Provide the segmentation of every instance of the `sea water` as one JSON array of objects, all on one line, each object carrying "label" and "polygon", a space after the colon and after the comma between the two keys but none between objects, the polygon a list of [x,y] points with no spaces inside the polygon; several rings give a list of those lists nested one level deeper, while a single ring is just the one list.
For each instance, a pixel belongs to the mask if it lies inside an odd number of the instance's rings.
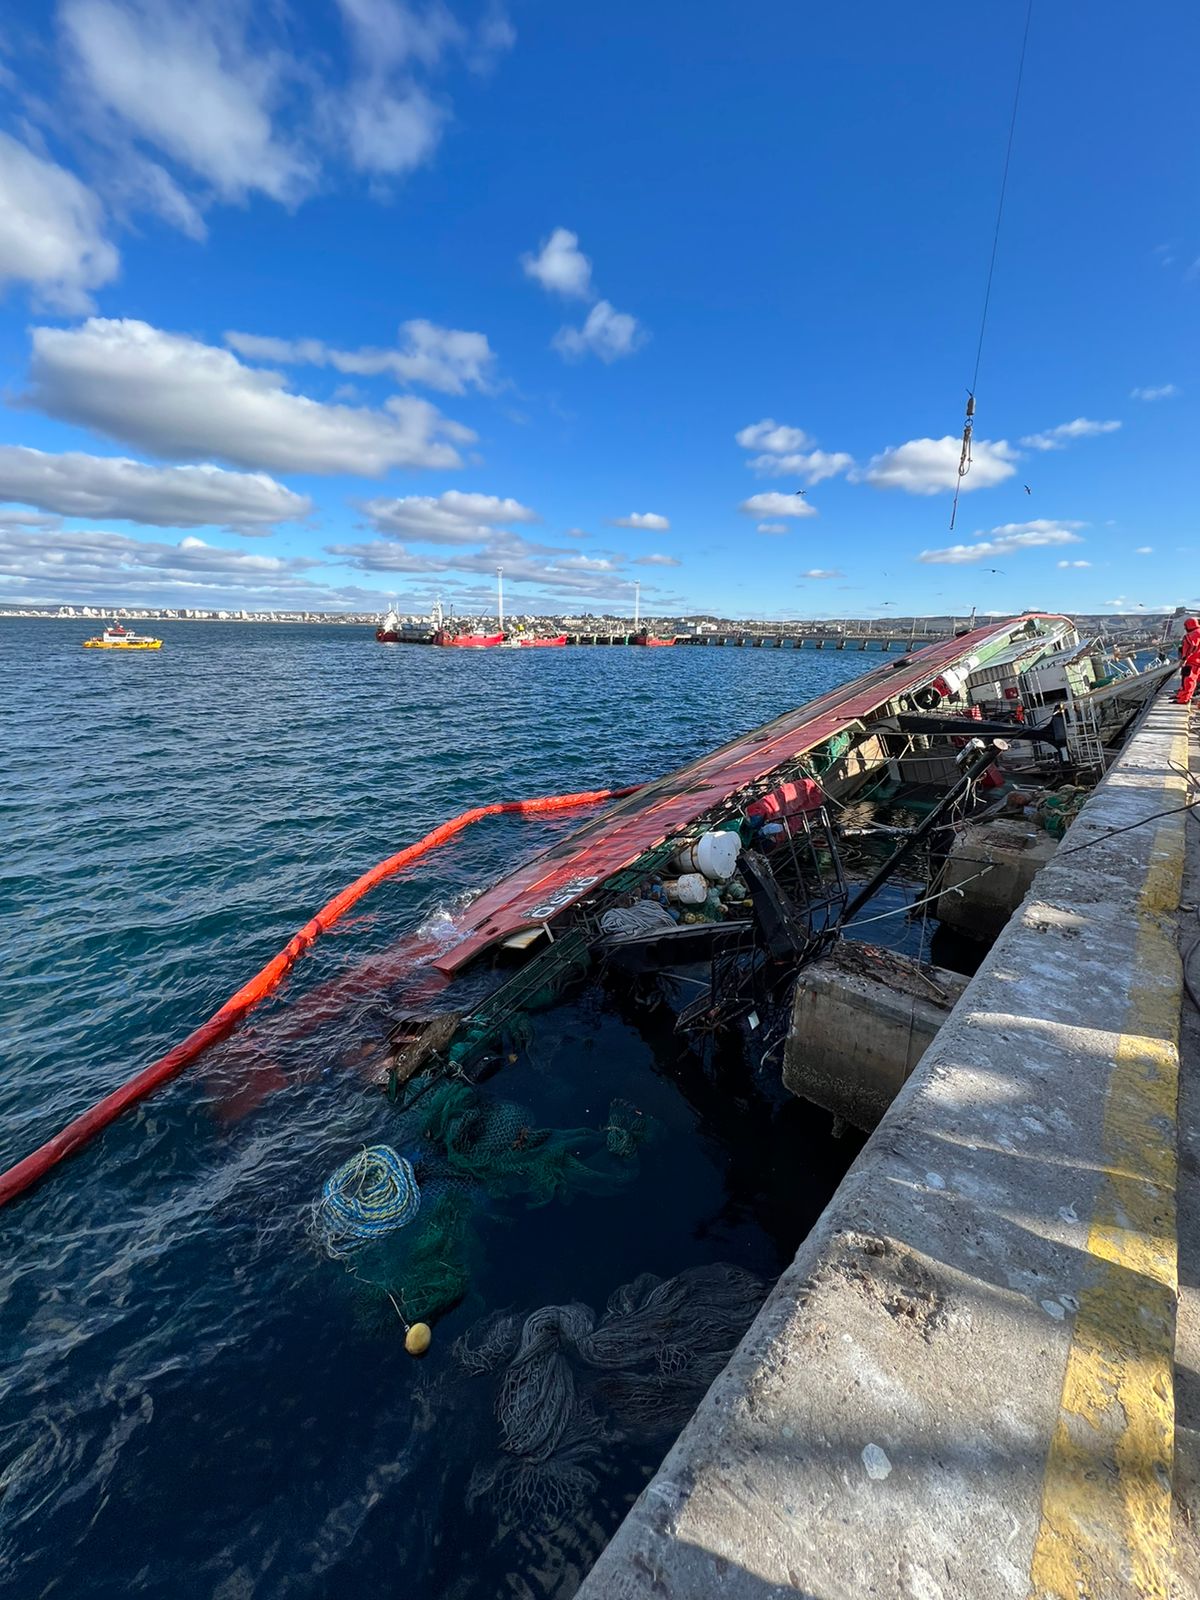
[{"label": "sea water", "polygon": [[[458,1600],[570,1595],[671,1442],[633,1429],[606,1441],[586,1499],[539,1523],[508,1519],[471,1490],[473,1468],[498,1449],[494,1384],[465,1375],[449,1354],[454,1338],[487,1312],[581,1301],[599,1312],[619,1284],[721,1260],[774,1280],[821,1209],[856,1147],[830,1138],[829,1118],[800,1102],[771,1106],[733,1064],[714,1075],[659,1017],[641,1021],[589,990],[536,1019],[533,1035],[485,1088],[523,1104],[538,1127],[602,1127],[614,1097],[637,1105],[658,1135],[619,1191],[541,1207],[499,1202],[480,1221],[468,1299],[438,1324],[424,1361],[403,1353],[403,1325],[365,1314],[355,1275],[316,1247],[308,1219],[323,1180],[347,1155],[393,1136],[396,1114],[363,1066],[379,1039],[379,1009],[305,1005],[407,929],[438,917],[587,815],[551,822],[500,817],[476,827],[407,877],[381,886],[320,944],[241,1034],[140,1106],[0,1216],[0,1592],[23,1596],[330,1597],[406,1589]],[[0,620],[3,854],[0,858],[0,1160],[5,1167],[200,1023],[345,882],[455,813],[479,802],[637,783],[665,772],[876,664],[872,654],[705,648],[461,652],[377,645],[366,628],[163,622],[161,653],[83,652],[87,622]]]}]

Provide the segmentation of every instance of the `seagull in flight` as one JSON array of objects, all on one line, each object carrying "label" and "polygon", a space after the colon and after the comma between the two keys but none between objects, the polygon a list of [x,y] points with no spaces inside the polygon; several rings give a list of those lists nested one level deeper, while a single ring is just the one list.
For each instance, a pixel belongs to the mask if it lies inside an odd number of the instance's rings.
[{"label": "seagull in flight", "polygon": [[806,490],[802,488],[794,491],[794,495],[799,496],[806,496]]},{"label": "seagull in flight", "polygon": [[1024,485],[1025,492],[1029,495],[1031,495],[1031,489],[1029,485]]}]

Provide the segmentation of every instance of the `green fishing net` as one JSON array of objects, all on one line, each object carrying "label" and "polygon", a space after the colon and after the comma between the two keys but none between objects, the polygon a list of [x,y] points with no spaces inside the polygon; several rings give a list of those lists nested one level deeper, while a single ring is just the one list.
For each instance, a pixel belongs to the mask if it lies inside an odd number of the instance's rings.
[{"label": "green fishing net", "polygon": [[[626,1100],[613,1100],[602,1128],[538,1129],[528,1111],[513,1102],[495,1099],[468,1082],[452,1079],[439,1084],[401,1118],[398,1132],[420,1189],[420,1211],[406,1227],[366,1246],[356,1256],[353,1271],[368,1300],[367,1320],[430,1321],[456,1305],[468,1292],[489,1201],[516,1198],[533,1208],[581,1194],[613,1195],[637,1173],[636,1154],[655,1129],[653,1120]],[[536,1381],[545,1376],[541,1343],[528,1359]],[[514,1347],[520,1329],[513,1328]]]},{"label": "green fishing net", "polygon": [[492,1099],[467,1083],[451,1080],[437,1087],[426,1101],[423,1136],[439,1149],[453,1175],[475,1181],[492,1197],[520,1196],[534,1207],[581,1193],[597,1195],[616,1193],[631,1177],[629,1162],[649,1133],[649,1120],[623,1102],[614,1102],[605,1129],[547,1129],[534,1126],[530,1114],[512,1102]]}]

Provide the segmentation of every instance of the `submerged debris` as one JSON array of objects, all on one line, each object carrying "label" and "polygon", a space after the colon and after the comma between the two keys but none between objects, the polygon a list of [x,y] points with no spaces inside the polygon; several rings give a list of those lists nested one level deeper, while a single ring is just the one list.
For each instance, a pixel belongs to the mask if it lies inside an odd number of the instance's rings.
[{"label": "submerged debris", "polygon": [[614,1291],[601,1318],[581,1303],[541,1307],[523,1320],[505,1311],[484,1318],[456,1340],[451,1353],[464,1371],[475,1376],[501,1370],[493,1407],[498,1428],[500,1455],[474,1468],[467,1503],[487,1499],[502,1521],[532,1523],[561,1519],[595,1489],[602,1446],[629,1433],[653,1434],[680,1427],[724,1365],[761,1304],[765,1289],[757,1277],[732,1264],[693,1267],[666,1281],[647,1273]]}]

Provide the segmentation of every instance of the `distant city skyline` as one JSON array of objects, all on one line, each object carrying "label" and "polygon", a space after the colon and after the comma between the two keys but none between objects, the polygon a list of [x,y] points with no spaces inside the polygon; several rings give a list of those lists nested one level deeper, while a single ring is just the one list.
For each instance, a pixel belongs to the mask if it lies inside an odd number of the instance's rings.
[{"label": "distant city skyline", "polygon": [[428,613],[437,593],[461,615],[492,612],[498,565],[514,613],[632,612],[638,582],[646,615],[731,612],[749,619],[1051,610],[1151,614],[1198,600],[1191,463],[1200,402],[1195,366],[1200,244],[1188,161],[1163,158],[1200,144],[1190,67],[1200,46],[1200,13],[1176,0],[1140,12],[1135,34],[1119,0],[1035,5],[979,374],[969,473],[958,476],[1025,8],[808,8],[767,0],[750,11],[616,0],[603,11],[510,0],[197,8],[176,0],[18,0],[6,16],[0,114],[0,346],[6,403],[0,441],[0,602],[380,613]]}]

